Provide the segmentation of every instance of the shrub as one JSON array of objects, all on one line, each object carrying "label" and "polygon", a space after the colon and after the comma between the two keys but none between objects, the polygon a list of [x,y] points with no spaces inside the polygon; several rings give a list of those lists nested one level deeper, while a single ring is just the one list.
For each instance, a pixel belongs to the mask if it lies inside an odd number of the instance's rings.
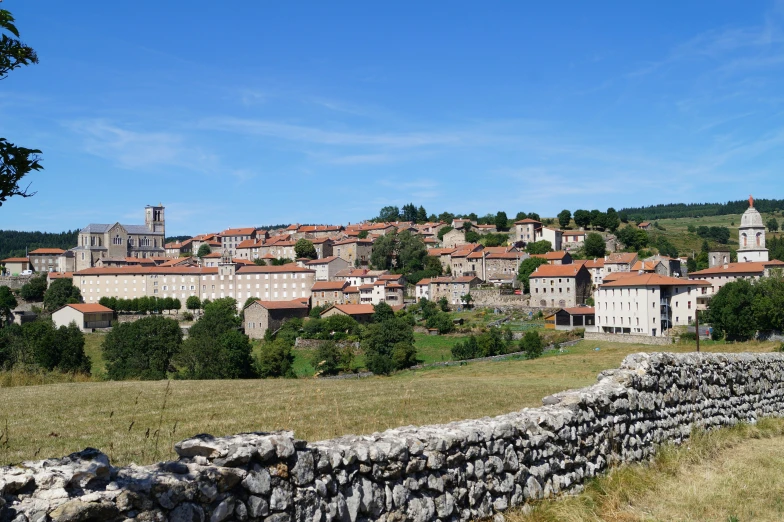
[{"label": "shrub", "polygon": [[259,376],[263,378],[280,377],[296,377],[293,368],[294,357],[292,351],[292,346],[283,339],[277,339],[270,342],[265,342],[262,346],[256,360],[256,368]]},{"label": "shrub", "polygon": [[697,336],[695,332],[683,332],[679,337],[680,342],[684,343],[689,342],[696,342]]},{"label": "shrub", "polygon": [[154,380],[165,379],[170,369],[171,361],[179,352],[182,341],[182,332],[176,320],[159,316],[151,316],[127,323],[116,323],[104,340],[102,347],[103,355],[106,362],[108,378],[115,380],[133,379]]},{"label": "shrub", "polygon": [[185,321],[192,321],[194,320],[194,316],[193,313],[189,312],[184,312],[182,315],[182,319]]},{"label": "shrub", "polygon": [[444,312],[439,311],[435,315],[431,315],[426,321],[427,328],[437,328],[440,334],[444,334],[452,332],[454,328],[454,324],[449,314]]},{"label": "shrub", "polygon": [[525,354],[528,359],[534,359],[540,357],[543,352],[542,340],[538,333],[538,332],[531,330],[526,333],[521,341],[520,346],[521,349]]},{"label": "shrub", "polygon": [[314,354],[311,360],[311,364],[315,370],[317,375],[334,375],[338,374],[341,368],[341,351],[335,342],[329,341],[321,344]]}]

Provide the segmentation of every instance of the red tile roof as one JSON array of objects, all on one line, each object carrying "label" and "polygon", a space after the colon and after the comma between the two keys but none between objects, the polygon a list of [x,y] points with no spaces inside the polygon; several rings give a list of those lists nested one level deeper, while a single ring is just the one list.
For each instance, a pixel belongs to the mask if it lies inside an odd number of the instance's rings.
[{"label": "red tile roof", "polygon": [[239,228],[229,229],[225,230],[218,235],[222,236],[232,236],[251,235],[255,233],[256,229],[253,227],[247,227],[245,228]]},{"label": "red tile roof", "polygon": [[535,224],[541,224],[541,222],[528,218],[525,219],[516,221],[515,222],[514,224],[526,224],[530,223]]},{"label": "red tile roof", "polygon": [[712,276],[730,274],[752,274],[763,273],[766,268],[784,268],[784,262],[777,260],[772,260],[765,262],[752,262],[730,263],[726,265],[718,265],[714,267],[689,273],[689,277],[704,276]]},{"label": "red tile roof", "polygon": [[16,263],[25,262],[29,263],[29,258],[15,257],[10,258],[4,259],[0,261],[1,262],[5,263],[6,262],[14,262]]},{"label": "red tile roof", "polygon": [[709,286],[710,282],[699,280],[688,280],[663,276],[656,274],[650,274],[636,275],[629,277],[625,277],[617,280],[602,284],[600,288],[611,287],[663,286]]},{"label": "red tile roof", "polygon": [[595,314],[595,307],[571,307],[569,308],[564,308],[562,309],[571,315],[591,315]]},{"label": "red tile roof", "polygon": [[331,256],[319,259],[311,260],[307,262],[308,265],[312,265],[327,264],[335,260],[339,259],[341,259],[336,256]]},{"label": "red tile roof", "polygon": [[37,249],[32,251],[27,255],[36,254],[63,254],[65,251],[61,249],[57,248],[39,248]]},{"label": "red tile roof", "polygon": [[438,284],[451,283],[468,283],[478,278],[475,276],[463,276],[454,278],[450,277],[442,277],[432,278],[430,282]]},{"label": "red tile roof", "polygon": [[633,253],[614,253],[609,255],[605,261],[605,263],[614,264],[630,264],[634,262],[637,258],[637,254]]},{"label": "red tile roof", "polygon": [[257,300],[254,302],[269,310],[292,309],[302,310],[303,309],[308,309],[308,305],[299,299],[287,301],[267,301]]},{"label": "red tile roof", "polygon": [[575,277],[577,274],[583,267],[579,265],[573,265],[569,264],[563,265],[553,265],[548,264],[544,265],[540,265],[535,272],[531,274],[530,278],[543,277]]},{"label": "red tile roof", "polygon": [[99,304],[68,304],[63,307],[69,307],[79,311],[83,313],[111,313],[114,311],[109,308]]},{"label": "red tile roof", "polygon": [[48,279],[74,278],[73,277],[73,272],[48,272],[47,275]]},{"label": "red tile roof", "polygon": [[342,290],[348,285],[348,281],[318,281],[320,282],[315,282],[311,290],[314,291],[333,291]]}]

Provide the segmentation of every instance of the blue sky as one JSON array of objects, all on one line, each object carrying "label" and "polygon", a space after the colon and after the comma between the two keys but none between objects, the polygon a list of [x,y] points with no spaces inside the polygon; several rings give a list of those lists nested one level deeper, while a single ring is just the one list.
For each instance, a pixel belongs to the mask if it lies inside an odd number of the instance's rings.
[{"label": "blue sky", "polygon": [[281,223],[347,223],[373,217],[383,205],[413,202],[432,212],[533,212],[552,216],[562,209],[620,207],[655,203],[721,201],[749,196],[784,198],[784,3],[750,1],[658,2],[205,2],[79,2],[6,0],[0,5],[14,14],[23,40],[38,51],[40,64],[13,72],[0,85],[0,134],[19,145],[42,148],[45,170],[30,176],[35,198],[8,200],[0,209],[0,229],[61,231],[94,222],[143,222],[143,205],[161,202],[167,207],[167,234],[194,234],[236,226]]}]

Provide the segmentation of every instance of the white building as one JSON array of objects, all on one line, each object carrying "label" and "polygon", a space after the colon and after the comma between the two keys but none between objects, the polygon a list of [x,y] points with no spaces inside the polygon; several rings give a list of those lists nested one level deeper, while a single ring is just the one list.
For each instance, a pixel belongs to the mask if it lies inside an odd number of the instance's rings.
[{"label": "white building", "polygon": [[765,227],[761,215],[753,206],[753,199],[750,195],[749,200],[749,208],[742,216],[739,228],[739,248],[737,252],[739,262],[765,262],[769,260],[769,256],[768,251],[765,247]]},{"label": "white building", "polygon": [[680,279],[653,274],[631,275],[600,285],[595,294],[596,331],[603,333],[661,336],[674,326],[688,326],[695,318],[697,311],[697,297],[711,284],[705,281]]},{"label": "white building", "polygon": [[422,299],[430,299],[430,295],[429,291],[431,279],[427,278],[419,281],[415,286],[415,298],[418,303]]}]

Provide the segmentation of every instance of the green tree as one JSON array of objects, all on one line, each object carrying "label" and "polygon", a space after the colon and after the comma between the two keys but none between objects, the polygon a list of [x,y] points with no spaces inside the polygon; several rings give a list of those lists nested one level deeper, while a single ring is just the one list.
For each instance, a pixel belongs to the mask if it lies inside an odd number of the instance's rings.
[{"label": "green tree", "polygon": [[604,256],[606,252],[606,247],[604,239],[599,233],[587,233],[583,248],[586,256],[590,258],[599,258]]},{"label": "green tree", "polygon": [[605,214],[604,219],[604,228],[612,232],[616,231],[620,225],[620,219],[615,209],[610,207]]},{"label": "green tree", "polygon": [[[325,306],[313,306],[310,311],[309,313],[309,317],[313,319],[319,319],[320,317],[321,312],[325,311]],[[308,321],[310,322],[308,323],[312,322],[314,321]]]},{"label": "green tree", "polygon": [[72,279],[68,278],[54,279],[44,294],[44,305],[47,310],[54,311],[67,304],[76,303],[81,302],[82,298],[79,288],[73,285]]},{"label": "green tree", "polygon": [[266,262],[264,259],[258,258],[254,258],[253,261],[254,265],[259,266],[266,266]]},{"label": "green tree", "polygon": [[543,352],[543,345],[540,335],[534,330],[528,330],[521,340],[520,345],[521,351],[523,351],[528,359],[534,359],[540,357]]},{"label": "green tree", "polygon": [[767,227],[770,232],[777,232],[779,229],[779,224],[776,218],[775,217],[771,217],[768,221],[767,223]]},{"label": "green tree", "polygon": [[60,353],[59,360],[56,367],[59,371],[69,373],[80,373],[89,375],[91,371],[91,361],[84,351],[85,340],[84,335],[77,325],[73,322],[67,326],[60,326],[57,333],[58,344]]},{"label": "green tree", "polygon": [[443,227],[438,231],[437,236],[440,241],[443,241],[443,237],[449,232],[453,230],[453,227],[450,225],[448,225]]},{"label": "green tree", "polygon": [[426,320],[426,324],[427,328],[434,328],[438,329],[439,334],[446,334],[452,332],[454,329],[454,324],[451,317],[447,312],[441,311],[436,311],[436,312],[428,316]]},{"label": "green tree", "polygon": [[376,221],[383,222],[394,222],[400,220],[400,209],[396,206],[385,206],[380,210],[379,215],[376,219]]},{"label": "green tree", "polygon": [[294,357],[292,350],[292,346],[282,338],[278,338],[273,341],[262,344],[256,360],[256,366],[259,377],[266,378],[282,377],[291,378],[296,377],[293,367]]},{"label": "green tree", "polygon": [[387,320],[394,318],[395,314],[390,305],[384,302],[380,302],[374,306],[374,312],[372,317],[373,323],[381,323]]},{"label": "green tree", "polygon": [[201,302],[198,296],[189,296],[186,300],[186,307],[188,310],[195,311],[201,309]]},{"label": "green tree", "polygon": [[[29,183],[25,188],[20,188],[20,183],[25,176],[31,172],[43,169],[39,159],[40,150],[16,146],[0,136],[0,207],[9,197],[18,196],[25,198],[33,196],[36,192],[29,192]],[[10,71],[26,65],[39,63],[35,50],[19,41],[19,33],[14,24],[14,19],[9,11],[0,9],[0,64],[0,80],[5,79]]]},{"label": "green tree", "polygon": [[546,259],[530,257],[530,258],[523,260],[520,265],[518,272],[518,280],[523,283],[524,293],[530,293],[530,284],[529,280],[530,276],[538,267],[547,263]]},{"label": "green tree", "polygon": [[417,210],[416,221],[417,223],[422,224],[428,222],[428,215],[425,208],[423,206],[419,206]]},{"label": "green tree", "polygon": [[711,300],[709,311],[709,316],[712,327],[730,340],[747,340],[753,337],[757,329],[757,324],[754,311],[755,291],[751,283],[746,280],[736,280],[725,285],[717,292]]},{"label": "green tree", "polygon": [[471,243],[477,243],[479,242],[481,238],[478,232],[477,232],[473,230],[467,229],[465,233],[465,238],[466,242]]},{"label": "green tree", "polygon": [[47,288],[47,275],[44,273],[34,277],[27,283],[21,287],[19,294],[25,301],[41,301],[43,298]]},{"label": "green tree", "polygon": [[500,211],[495,215],[494,222],[496,228],[499,232],[504,231],[509,229],[508,222],[509,221],[506,212]]},{"label": "green tree", "polygon": [[413,234],[408,231],[403,231],[397,235],[397,242],[396,246],[397,270],[404,274],[408,274],[423,269],[425,265],[425,260],[427,257],[427,248],[421,236]]},{"label": "green tree", "polygon": [[393,371],[405,368],[414,364],[416,360],[416,351],[414,344],[413,327],[402,317],[392,317],[381,322],[369,324],[363,337],[362,343],[366,358],[366,365],[371,372],[380,375],[387,375]]},{"label": "green tree", "polygon": [[461,298],[466,307],[470,307],[472,300],[473,302],[473,298],[470,293],[468,293],[463,295]]},{"label": "green tree", "polygon": [[634,226],[626,226],[617,231],[616,238],[627,248],[637,251],[648,246],[649,240],[649,236],[647,232]]},{"label": "green tree", "polygon": [[572,216],[570,211],[564,208],[557,216],[559,223],[561,228],[565,228],[569,226],[570,222],[571,222]]},{"label": "green tree", "polygon": [[442,296],[438,301],[438,306],[441,311],[445,312],[449,312],[450,308],[449,302],[448,301],[446,297]]},{"label": "green tree", "polygon": [[552,242],[545,240],[541,240],[539,241],[533,242],[526,245],[526,250],[529,254],[534,255],[538,255],[545,254],[552,251]]},{"label": "green tree", "polygon": [[360,239],[367,239],[369,234],[370,233],[366,230],[362,230],[357,234],[357,238]]},{"label": "green tree", "polygon": [[139,379],[146,380],[157,380],[166,379],[168,372],[172,371],[171,362],[179,354],[183,336],[178,322],[173,319],[152,315],[133,322],[116,323],[104,340],[102,346],[103,356],[106,363],[108,377],[113,380]]},{"label": "green tree", "polygon": [[784,280],[781,275],[775,273],[768,277],[762,278],[753,286],[755,297],[753,303],[754,316],[757,329],[765,331],[769,330],[778,331],[784,331]]},{"label": "green tree", "polygon": [[393,232],[383,235],[374,242],[370,260],[373,267],[380,270],[388,270],[392,268],[392,262],[395,256],[396,244],[396,233]]},{"label": "green tree", "polygon": [[202,243],[199,248],[197,252],[197,257],[202,258],[210,254],[211,252],[211,248],[208,244],[204,243]]},{"label": "green tree", "polygon": [[342,354],[340,349],[334,341],[328,341],[321,344],[317,349],[311,359],[311,363],[317,374],[322,376],[337,375],[343,367],[342,362]]},{"label": "green tree", "polygon": [[541,221],[541,218],[539,214],[534,212],[532,212],[527,214],[527,218],[530,219],[537,221]]},{"label": "green tree", "polygon": [[605,225],[606,215],[598,210],[595,209],[590,212],[591,220],[591,227],[595,229],[605,229]]},{"label": "green tree", "polygon": [[19,305],[14,295],[8,286],[0,286],[0,328],[4,327],[9,322],[13,319],[13,315],[12,311]]},{"label": "green tree", "polygon": [[416,222],[418,211],[417,207],[412,203],[403,206],[400,217],[403,221]]},{"label": "green tree", "polygon": [[312,242],[304,238],[300,238],[296,243],[295,248],[296,257],[301,258],[316,259],[318,256],[316,249]]}]

